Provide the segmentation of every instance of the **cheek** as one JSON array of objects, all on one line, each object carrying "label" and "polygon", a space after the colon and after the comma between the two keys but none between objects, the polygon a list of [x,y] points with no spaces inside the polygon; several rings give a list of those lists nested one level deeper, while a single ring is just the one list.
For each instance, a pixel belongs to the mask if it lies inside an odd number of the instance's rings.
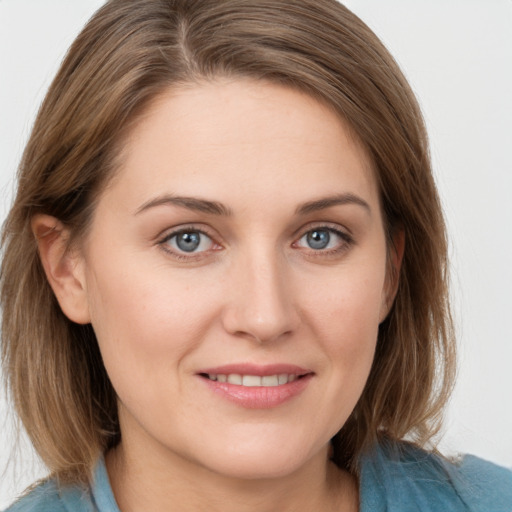
[{"label": "cheek", "polygon": [[373,362],[382,308],[385,299],[384,288],[385,272],[384,265],[369,265],[358,268],[344,269],[325,282],[318,281],[315,286],[309,284],[308,299],[303,314],[308,318],[307,323],[313,331],[312,335],[321,344],[336,384],[355,394],[361,393]]},{"label": "cheek", "polygon": [[307,293],[301,295],[303,324],[308,338],[322,355],[318,373],[321,377],[321,392],[315,401],[317,427],[324,432],[322,439],[329,439],[336,434],[348,419],[363,392],[374,358],[377,339],[385,273],[383,264],[339,268],[324,279],[317,275],[317,279],[308,279]]},{"label": "cheek", "polygon": [[214,309],[216,302],[210,299],[202,287],[193,286],[187,278],[174,275],[164,268],[156,266],[144,272],[139,271],[147,266],[113,257],[112,264],[96,265],[93,272],[88,277],[88,289],[92,322],[107,370],[114,384],[119,380],[139,376],[141,382],[148,382],[156,377],[156,370],[169,376],[175,375],[181,360],[199,345],[206,330],[216,316]]},{"label": "cheek", "polygon": [[342,338],[346,343],[358,345],[358,340],[373,339],[377,332],[385,297],[384,285],[385,277],[385,272],[382,265],[369,265],[358,268],[347,268],[337,272],[333,272],[326,280],[308,284],[306,315],[308,311],[314,326],[325,334],[321,337],[331,339]]}]

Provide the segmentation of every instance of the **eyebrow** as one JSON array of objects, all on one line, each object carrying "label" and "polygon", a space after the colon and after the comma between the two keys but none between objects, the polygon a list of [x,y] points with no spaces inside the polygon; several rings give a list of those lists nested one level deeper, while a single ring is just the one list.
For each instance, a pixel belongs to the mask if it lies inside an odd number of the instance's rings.
[{"label": "eyebrow", "polygon": [[[137,215],[152,208],[164,205],[176,206],[204,213],[221,216],[232,216],[232,210],[221,203],[214,201],[192,197],[183,196],[163,195],[148,201],[143,204],[135,213]],[[302,204],[297,207],[295,213],[298,215],[305,215],[329,208],[334,206],[354,204],[362,207],[371,213],[371,208],[367,202],[358,196],[351,193],[345,193],[331,196],[307,202]]]},{"label": "eyebrow", "polygon": [[224,216],[228,216],[232,215],[232,211],[229,208],[218,202],[193,197],[166,195],[164,195],[146,202],[134,213],[137,215],[152,208],[164,205],[173,205],[191,210],[214,215]]},{"label": "eyebrow", "polygon": [[371,214],[371,209],[368,203],[358,196],[351,193],[345,193],[331,196],[308,202],[298,206],[295,214],[304,215],[329,208],[334,206],[355,204],[362,207]]}]

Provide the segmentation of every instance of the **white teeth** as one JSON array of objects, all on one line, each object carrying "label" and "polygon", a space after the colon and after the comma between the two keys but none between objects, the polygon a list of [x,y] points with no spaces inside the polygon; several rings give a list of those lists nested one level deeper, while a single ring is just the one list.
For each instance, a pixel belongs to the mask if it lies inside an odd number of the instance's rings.
[{"label": "white teeth", "polygon": [[241,375],[237,374],[229,374],[227,377],[227,382],[231,384],[241,385],[243,384],[242,377]]},{"label": "white teeth", "polygon": [[274,375],[270,376],[265,376],[261,378],[261,385],[270,387],[277,386],[279,382],[278,381],[278,377],[277,375]]},{"label": "white teeth", "polygon": [[294,381],[299,377],[294,374],[285,374],[262,376],[249,375],[231,374],[208,374],[208,378],[213,381],[217,381],[223,383],[227,382],[227,383],[249,387],[273,387],[286,384]]},{"label": "white teeth", "polygon": [[262,378],[258,376],[248,375],[244,375],[242,379],[242,385],[248,387],[252,387],[261,386],[262,384]]}]

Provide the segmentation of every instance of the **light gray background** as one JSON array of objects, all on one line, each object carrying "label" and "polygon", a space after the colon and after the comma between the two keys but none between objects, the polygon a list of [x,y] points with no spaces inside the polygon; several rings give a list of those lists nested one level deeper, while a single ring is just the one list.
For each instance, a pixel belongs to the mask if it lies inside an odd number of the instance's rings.
[{"label": "light gray background", "polygon": [[[460,345],[459,381],[447,415],[445,434],[441,446],[447,453],[470,452],[512,468],[512,111],[512,0],[347,0],[346,4],[375,30],[400,63],[419,97],[430,133],[433,161],[450,231],[454,305]],[[38,106],[68,46],[93,11],[102,4],[102,0],[0,0],[0,217],[4,218],[12,196],[13,176]],[[16,460],[4,473],[14,440],[12,423],[8,417],[8,407],[2,396],[0,400],[0,508],[6,506],[20,490],[43,473],[26,442]]]}]

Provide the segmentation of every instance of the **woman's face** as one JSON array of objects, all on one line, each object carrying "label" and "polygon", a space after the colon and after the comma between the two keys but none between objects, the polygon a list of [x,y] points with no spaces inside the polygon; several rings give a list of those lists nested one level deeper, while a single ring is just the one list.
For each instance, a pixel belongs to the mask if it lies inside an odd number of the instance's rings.
[{"label": "woman's face", "polygon": [[312,98],[290,89],[261,82],[239,80],[208,83],[170,91],[156,100],[128,137],[119,173],[102,194],[77,267],[86,295],[87,313],[97,335],[107,371],[119,398],[123,448],[142,457],[155,454],[176,464],[200,466],[221,474],[251,478],[279,476],[291,473],[316,457],[325,456],[329,441],[348,418],[362,392],[372,363],[379,324],[387,314],[390,295],[386,277],[386,243],[376,184],[367,155],[338,116]]}]

